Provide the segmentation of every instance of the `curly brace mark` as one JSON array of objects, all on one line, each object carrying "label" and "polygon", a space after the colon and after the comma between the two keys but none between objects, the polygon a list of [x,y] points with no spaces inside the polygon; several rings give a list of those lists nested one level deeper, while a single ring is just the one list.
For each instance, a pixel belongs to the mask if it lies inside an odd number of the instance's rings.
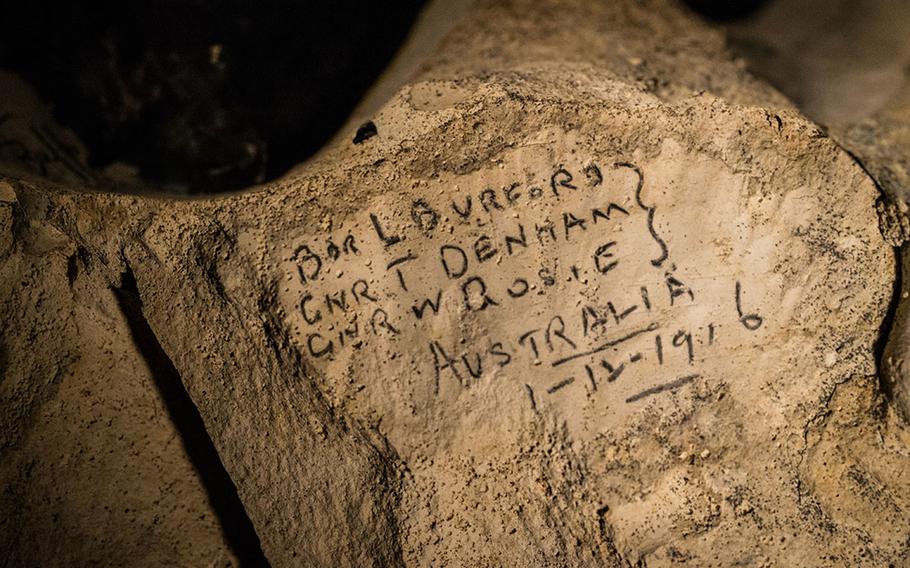
[{"label": "curly brace mark", "polygon": [[665,242],[657,233],[654,227],[654,219],[656,207],[648,207],[642,202],[641,193],[643,188],[644,178],[642,171],[638,166],[627,162],[618,162],[613,165],[614,169],[620,167],[632,169],[638,177],[637,187],[635,193],[635,198],[638,206],[643,210],[647,212],[647,220],[649,233],[660,248],[661,252],[659,258],[651,260],[651,264],[656,267],[660,267],[665,262],[668,257],[668,248]]}]

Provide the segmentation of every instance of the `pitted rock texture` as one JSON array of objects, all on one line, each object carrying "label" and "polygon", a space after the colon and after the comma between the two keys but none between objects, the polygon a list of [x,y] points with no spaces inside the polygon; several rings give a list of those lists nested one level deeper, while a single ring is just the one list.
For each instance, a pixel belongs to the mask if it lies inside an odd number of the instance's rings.
[{"label": "pitted rock texture", "polygon": [[893,320],[886,331],[888,338],[881,356],[881,376],[885,391],[905,421],[910,417],[910,370],[908,366],[910,339],[906,300],[910,295],[906,266],[908,262],[905,244],[910,236],[908,205],[910,198],[910,86],[905,73],[910,60],[910,41],[904,31],[910,20],[910,6],[894,0],[861,0],[857,2],[802,0],[798,2],[772,2],[754,19],[733,29],[732,34],[742,50],[750,54],[750,67],[794,98],[809,117],[826,124],[833,138],[846,149],[875,181],[882,194],[876,205],[881,233],[888,243],[900,249],[902,269]]},{"label": "pitted rock texture", "polygon": [[[877,390],[875,348],[892,296],[896,258],[877,228],[876,185],[846,152],[724,51],[722,35],[696,22],[672,2],[585,3],[555,0],[480,3],[442,44],[441,51],[372,118],[378,134],[355,146],[343,140],[280,180],[230,197],[188,201],[63,190],[25,179],[11,180],[14,226],[47,227],[78,243],[112,287],[133,278],[145,317],[197,407],[271,562],[276,565],[698,565],[887,565],[907,556],[906,437]],[[15,229],[13,251],[25,250]]]},{"label": "pitted rock texture", "polygon": [[52,565],[236,565],[237,559],[226,540],[207,493],[168,414],[168,399],[155,385],[156,379],[137,347],[108,280],[102,276],[104,259],[88,251],[67,235],[28,210],[28,201],[19,201],[22,188],[0,180],[0,213],[6,221],[1,229],[8,244],[0,254],[0,284],[4,291],[0,308],[4,324],[0,349],[0,535],[0,561],[7,566]]}]

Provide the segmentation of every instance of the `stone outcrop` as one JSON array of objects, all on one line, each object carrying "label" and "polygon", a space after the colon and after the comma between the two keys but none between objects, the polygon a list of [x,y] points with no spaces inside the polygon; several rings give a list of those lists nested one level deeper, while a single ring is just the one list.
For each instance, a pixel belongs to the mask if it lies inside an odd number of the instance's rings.
[{"label": "stone outcrop", "polygon": [[[94,412],[83,400],[107,401],[110,419],[124,420],[114,397],[152,389],[140,361],[155,344],[191,398],[272,565],[733,565],[884,565],[907,556],[907,434],[886,405],[878,386],[876,352],[893,294],[896,255],[877,229],[876,184],[846,151],[726,51],[724,36],[668,1],[595,3],[512,1],[474,5],[423,66],[372,118],[355,143],[344,138],[278,181],[231,196],[192,200],[91,191],[69,179],[58,185],[20,173],[4,180],[3,322],[3,422],[11,427],[0,474],[19,490],[26,486],[24,455],[48,455],[40,432],[68,441],[65,423]],[[147,324],[147,334],[124,334],[125,320]],[[105,394],[76,395],[85,380]],[[156,425],[131,421],[137,435]],[[60,473],[44,465],[44,484]],[[133,302],[118,311],[117,294]]]},{"label": "stone outcrop", "polygon": [[886,332],[889,337],[881,356],[881,376],[885,391],[905,421],[910,414],[910,382],[907,350],[910,345],[906,299],[908,295],[906,242],[910,236],[910,218],[908,214],[910,195],[910,92],[905,71],[910,62],[910,41],[904,31],[910,18],[910,6],[891,0],[863,0],[856,2],[806,0],[802,2],[773,2],[748,23],[735,26],[731,34],[739,48],[748,55],[750,67],[791,96],[808,116],[824,125],[834,139],[846,149],[875,181],[882,194],[876,204],[881,232],[886,241],[899,249],[901,264],[894,314]]}]

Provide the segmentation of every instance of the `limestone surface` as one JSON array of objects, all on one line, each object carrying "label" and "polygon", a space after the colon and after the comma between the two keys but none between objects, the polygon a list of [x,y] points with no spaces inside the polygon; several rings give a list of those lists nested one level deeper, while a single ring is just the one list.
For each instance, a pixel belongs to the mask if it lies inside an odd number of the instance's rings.
[{"label": "limestone surface", "polygon": [[[88,191],[78,183],[53,184],[25,174],[5,177],[4,318],[17,332],[3,335],[4,362],[3,421],[23,429],[44,409],[30,398],[51,367],[68,369],[61,385],[105,372],[31,356],[72,354],[100,366],[105,336],[79,332],[80,322],[102,317],[104,290],[131,290],[150,329],[195,405],[272,565],[654,566],[689,565],[877,566],[900,563],[908,554],[908,436],[880,392],[876,355],[894,291],[896,256],[877,228],[876,184],[848,153],[776,91],[756,79],[726,50],[724,36],[668,0],[585,3],[573,0],[514,1],[473,5],[421,68],[370,118],[376,134],[353,144],[353,132],[275,182],[230,196],[189,200]],[[15,263],[64,263],[76,251],[77,276],[47,269],[40,280],[48,298],[37,304]],[[143,346],[117,335],[117,357],[137,357]],[[65,296],[72,307],[65,318],[54,304]],[[69,301],[73,281],[87,292]],[[18,439],[4,453],[23,455]]]}]

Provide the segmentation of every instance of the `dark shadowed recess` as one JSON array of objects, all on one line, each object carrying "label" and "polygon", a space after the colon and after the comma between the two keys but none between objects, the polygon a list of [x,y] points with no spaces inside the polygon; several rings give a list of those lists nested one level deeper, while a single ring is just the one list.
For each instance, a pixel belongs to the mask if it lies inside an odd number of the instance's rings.
[{"label": "dark shadowed recess", "polygon": [[748,17],[764,4],[768,1],[766,0],[684,0],[688,5],[703,16],[709,19],[719,21],[726,21],[742,19]]},{"label": "dark shadowed recess", "polygon": [[258,536],[243,506],[233,482],[226,470],[206,429],[202,418],[184,387],[180,376],[172,361],[164,350],[144,315],[135,279],[131,271],[123,273],[121,287],[113,289],[128,324],[133,340],[148,366],[171,420],[178,432],[186,452],[204,487],[227,542],[243,567],[268,567]]},{"label": "dark shadowed recess", "polygon": [[[102,170],[115,162],[132,167],[144,182],[156,188],[177,193],[213,193],[237,190],[278,177],[316,152],[335,133],[402,44],[425,0],[382,2],[339,0],[328,2],[281,0],[138,0],[129,2],[105,0],[33,0],[5,3],[0,18],[0,68],[18,73],[35,86],[54,111],[56,121],[74,130],[88,148],[91,167]],[[746,18],[765,0],[685,0],[693,9],[711,20]]]},{"label": "dark shadowed recess", "polygon": [[138,0],[129,2],[104,0],[31,0],[4,3],[0,23],[0,67],[17,73],[33,84],[53,109],[56,120],[75,131],[89,149],[91,166],[101,169],[117,161],[137,168],[142,179],[158,188],[181,193],[200,193],[236,190],[274,178],[313,154],[335,133],[402,44],[424,0],[399,0],[395,2],[256,0]]}]

